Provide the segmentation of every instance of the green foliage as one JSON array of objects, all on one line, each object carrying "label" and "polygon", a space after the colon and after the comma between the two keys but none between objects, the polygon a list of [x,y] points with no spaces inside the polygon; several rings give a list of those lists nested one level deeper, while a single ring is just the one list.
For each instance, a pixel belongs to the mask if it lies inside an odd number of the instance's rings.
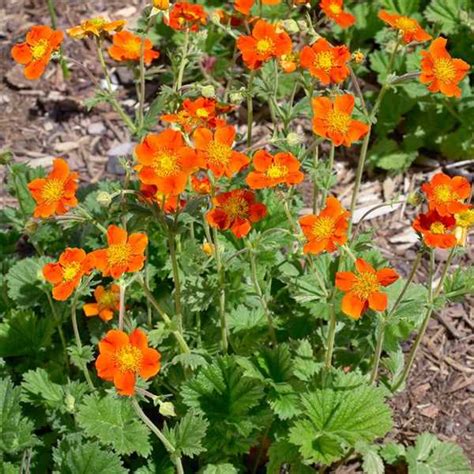
[{"label": "green foliage", "polygon": [[146,456],[150,453],[151,449],[149,438],[149,432],[147,428],[138,418],[129,400],[123,398],[117,399],[109,395],[101,398],[96,395],[90,395],[84,398],[83,402],[79,407],[76,418],[79,424],[89,437],[97,438],[100,443],[110,446],[119,454],[126,454],[137,453],[142,456]]},{"label": "green foliage", "polygon": [[281,474],[282,465],[290,466],[291,473],[298,474],[309,474],[314,472],[313,469],[303,464],[303,461],[297,450],[295,450],[294,445],[283,439],[271,444],[268,452],[269,460],[267,464],[267,474]]},{"label": "green foliage", "polygon": [[23,394],[22,399],[27,402],[44,404],[48,407],[53,408],[59,408],[64,402],[64,392],[61,385],[51,382],[48,373],[43,369],[39,368],[35,370],[31,370],[24,374],[22,386]]},{"label": "green foliage", "polygon": [[443,34],[450,34],[456,31],[462,23],[463,14],[468,8],[468,0],[432,0],[425,11],[425,17],[429,20],[439,25]]},{"label": "green foliage", "polygon": [[9,378],[2,378],[0,381],[0,453],[13,454],[36,445],[38,441],[36,437],[33,433],[34,426],[32,421],[23,416],[20,403],[20,387],[15,387]]},{"label": "green foliage", "polygon": [[200,471],[200,474],[238,474],[238,470],[231,464],[225,463],[221,464],[210,464],[208,465]]},{"label": "green foliage", "polygon": [[390,409],[385,405],[381,391],[373,387],[367,386],[361,386],[355,389],[347,390],[324,389],[314,391],[301,396],[304,416],[296,421],[290,431],[289,441],[298,446],[301,454],[306,462],[321,462],[329,464],[341,458],[345,451],[343,446],[354,447],[357,442],[365,441],[370,442],[379,437],[384,436],[391,427],[391,420]]},{"label": "green foliage", "polygon": [[424,433],[418,436],[415,445],[406,449],[406,460],[408,464],[409,474],[470,474],[472,471],[468,460],[460,447],[453,443],[440,441],[433,435],[428,433]]}]

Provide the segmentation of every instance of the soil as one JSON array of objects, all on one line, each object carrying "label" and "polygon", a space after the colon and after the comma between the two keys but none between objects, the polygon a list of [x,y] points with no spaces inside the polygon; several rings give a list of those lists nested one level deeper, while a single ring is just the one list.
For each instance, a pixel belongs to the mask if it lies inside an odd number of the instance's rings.
[{"label": "soil", "polygon": [[[82,102],[93,95],[93,89],[87,76],[75,65],[71,65],[71,78],[64,82],[59,66],[50,66],[41,81],[30,82],[24,79],[20,67],[14,65],[9,52],[13,44],[22,40],[27,30],[34,24],[50,24],[45,0],[0,0],[0,146],[0,150],[10,150],[17,162],[27,162],[34,166],[49,166],[55,156],[66,156],[71,167],[79,172],[83,182],[94,182],[119,175],[118,156],[131,147],[130,138],[117,115],[106,106],[101,106],[88,113]],[[453,441],[461,445],[474,462],[474,432],[472,394],[474,388],[473,313],[473,298],[469,298],[462,304],[453,305],[441,312],[431,321],[406,389],[393,399],[395,429],[391,437],[408,445],[422,431],[430,431],[443,440]],[[396,208],[385,207],[381,216],[364,220],[362,228],[374,228],[377,245],[402,275],[406,276],[416,253],[417,238],[411,228],[412,214],[403,205]],[[405,196],[435,171],[473,175],[472,165],[443,164],[437,161],[428,160],[406,174],[395,177],[373,176],[365,180],[358,204],[363,209]],[[123,17],[133,22],[145,1],[135,0],[57,0],[58,27],[63,30],[78,23],[82,19],[106,12],[115,19]],[[354,161],[349,154],[337,160],[338,182],[335,193],[347,206],[354,180]],[[91,73],[99,77],[99,67],[90,44],[68,40],[68,54],[84,65]],[[137,105],[129,90],[124,89],[121,101],[128,110]],[[16,204],[0,188],[0,206]],[[123,70],[114,75],[120,83],[128,85],[130,81]],[[268,127],[256,126],[255,134],[263,137]],[[472,236],[465,260],[473,260]],[[426,269],[421,267],[416,277],[421,281],[425,281]],[[303,191],[311,202],[310,188],[304,185]],[[445,253],[439,253],[438,259],[446,258]],[[0,183],[5,171],[0,169]]]}]

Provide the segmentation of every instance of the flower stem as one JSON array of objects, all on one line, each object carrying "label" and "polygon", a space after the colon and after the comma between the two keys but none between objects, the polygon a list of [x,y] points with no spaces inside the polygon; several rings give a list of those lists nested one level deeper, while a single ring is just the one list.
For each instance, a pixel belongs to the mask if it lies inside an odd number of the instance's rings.
[{"label": "flower stem", "polygon": [[140,90],[139,96],[138,119],[138,128],[140,131],[143,127],[144,121],[145,91],[145,66],[144,62],[145,38],[143,34],[140,49],[139,74],[139,81],[140,85],[139,92]]},{"label": "flower stem", "polygon": [[[328,166],[329,172],[331,176],[332,174],[334,164],[335,150],[335,146],[333,142],[331,142],[331,146],[329,155]],[[329,189],[325,188],[324,190],[323,188],[322,201],[321,206],[324,207],[325,205]]]},{"label": "flower stem", "polygon": [[45,291],[54,319],[56,323],[60,339],[64,354],[66,366],[69,372],[69,362],[67,354],[67,346],[65,337],[62,329],[61,320],[57,312],[50,294],[49,291]]},{"label": "flower stem", "polygon": [[392,390],[394,392],[398,390],[407,380],[417,354],[418,349],[425,334],[434,308],[434,300],[442,290],[446,276],[452,261],[454,254],[455,247],[453,247],[444,266],[440,280],[436,289],[433,293],[432,288],[432,283],[434,272],[434,268],[433,261],[434,251],[430,248],[430,262],[431,260],[429,277],[430,289],[429,293],[428,306],[421,327],[408,355],[408,360],[400,377],[397,382],[393,385]]},{"label": "flower stem", "polygon": [[249,77],[247,89],[247,147],[249,148],[251,147],[252,139],[253,113],[253,103],[252,90],[253,82],[255,75],[255,71],[251,71]]},{"label": "flower stem", "polygon": [[273,321],[265,296],[262,290],[258,281],[257,269],[254,250],[248,242],[249,253],[251,272],[251,277],[253,284],[255,290],[259,298],[267,320],[269,328],[269,333],[273,346],[276,347],[277,343],[276,335]]},{"label": "flower stem", "polygon": [[145,424],[157,437],[161,442],[170,455],[172,460],[175,465],[178,474],[184,474],[181,458],[175,455],[176,449],[173,445],[165,436],[153,422],[149,419],[140,406],[138,401],[134,397],[132,400],[132,404],[137,414],[140,418]]},{"label": "flower stem", "polygon": [[176,81],[174,90],[177,92],[181,89],[183,80],[184,72],[185,67],[187,62],[187,58],[189,42],[189,30],[187,27],[184,34],[184,41],[182,49],[182,53],[181,60],[178,72],[177,80]]},{"label": "flower stem", "polygon": [[315,150],[313,158],[314,175],[313,176],[313,214],[317,213],[319,209],[318,208],[319,190],[317,182],[316,175],[318,167],[319,159],[319,145],[320,144],[316,143]]},{"label": "flower stem", "polygon": [[373,364],[370,379],[370,384],[372,384],[376,381],[378,372],[383,345],[385,332],[386,321],[384,317],[382,316],[383,319],[381,321],[378,329],[378,333],[376,345]]},{"label": "flower stem", "polygon": [[143,290],[146,297],[151,304],[156,310],[161,317],[168,328],[172,330],[172,332],[180,347],[182,353],[190,353],[191,351],[189,347],[184,339],[182,334],[178,331],[173,328],[173,323],[171,319],[161,307],[152,294],[144,280],[139,276],[138,280]]},{"label": "flower stem", "polygon": [[221,331],[221,337],[222,349],[225,354],[228,350],[228,336],[227,319],[225,309],[226,294],[225,293],[225,278],[224,269],[222,263],[220,246],[219,245],[217,229],[213,227],[212,231],[213,235],[214,247],[214,252],[215,256],[218,275],[219,293],[219,311]]},{"label": "flower stem", "polygon": [[105,60],[103,53],[101,40],[97,38],[96,42],[97,52],[99,60],[104,76],[106,82],[107,88],[109,94],[108,98],[112,106],[122,119],[125,124],[129,129],[132,134],[135,134],[137,131],[135,124],[133,122],[123,109],[117,100],[113,92],[112,85],[110,77]]},{"label": "flower stem", "polygon": [[123,331],[125,312],[125,286],[122,281],[119,285],[119,312],[118,327],[120,331]]},{"label": "flower stem", "polygon": [[178,329],[181,334],[183,330],[183,317],[182,313],[181,296],[181,287],[177,257],[175,235],[173,231],[169,229],[168,234],[168,240],[170,255],[172,266],[172,270],[174,283],[175,287],[174,296],[175,310],[177,322]]},{"label": "flower stem", "polygon": [[[52,30],[56,30],[57,26],[57,18],[56,11],[54,3],[54,0],[47,0],[47,4],[48,10],[50,17]],[[59,49],[59,56],[60,56],[59,60],[64,78],[64,79],[68,80],[70,76],[70,72],[67,63],[64,58],[63,53],[62,46]]]},{"label": "flower stem", "polygon": [[334,306],[333,301],[329,306],[330,312],[330,316],[328,332],[327,339],[325,359],[325,366],[326,372],[330,370],[332,366],[332,359],[334,347],[336,327],[336,315]]}]

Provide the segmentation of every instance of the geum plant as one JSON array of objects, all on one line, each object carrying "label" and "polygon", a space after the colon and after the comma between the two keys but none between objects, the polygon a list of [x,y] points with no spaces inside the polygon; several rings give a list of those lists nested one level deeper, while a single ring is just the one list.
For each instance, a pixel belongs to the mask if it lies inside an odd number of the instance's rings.
[{"label": "geum plant", "polygon": [[[418,79],[432,94],[459,97],[469,65],[450,56],[445,37],[434,38],[415,19],[382,10],[379,16],[395,33],[396,43],[387,59],[386,82],[371,101],[365,98],[355,72],[365,56],[330,41],[333,23],[349,31],[355,20],[341,0],[321,0],[319,7],[304,1],[236,1],[232,8],[206,11],[202,5],[157,0],[145,10],[135,31],[125,30],[125,22],[93,17],[66,31],[70,38],[94,42],[105,81],[90,105],[106,101],[119,115],[137,143],[131,156],[123,157],[125,180],[78,188],[79,177],[62,157],[54,160],[50,174],[9,163],[8,187],[19,201],[19,209],[3,209],[2,220],[8,231],[0,234],[8,250],[23,234],[38,255],[21,260],[5,251],[0,348],[4,361],[0,391],[0,448],[4,472],[110,473],[193,472],[211,473],[266,472],[332,472],[337,466],[362,459],[364,473],[383,473],[386,465],[407,463],[409,472],[471,472],[460,448],[424,433],[412,447],[381,442],[393,426],[387,400],[405,387],[432,313],[472,290],[472,269],[451,270],[462,257],[469,229],[474,225],[470,183],[463,177],[435,173],[408,202],[420,212],[412,224],[419,237],[418,251],[409,274],[402,278],[373,244],[371,231],[361,232],[353,221],[372,131],[385,92]],[[38,79],[57,53],[65,34],[35,25],[11,53],[30,79]],[[333,167],[337,151],[363,140],[349,209],[331,192],[337,180]],[[135,117],[122,105],[112,86],[109,61],[134,71],[138,91]],[[221,41],[221,50],[232,48],[232,66],[219,81],[197,65],[205,41]],[[423,42],[419,70],[397,76],[395,57]],[[271,137],[254,136],[255,114],[265,107],[269,109]],[[301,215],[303,200],[299,193],[305,179],[312,192],[310,214]],[[145,85],[147,80],[163,84],[156,98],[148,104]],[[415,283],[416,270],[425,258],[428,262],[428,281]],[[312,113],[312,138],[305,138],[300,127]],[[153,31],[162,32],[160,53],[150,39]],[[62,48],[61,54],[75,69],[83,67]],[[448,249],[448,258],[440,259],[437,249]],[[283,20],[270,21],[277,7]],[[400,346],[408,340],[409,350],[405,356]],[[100,80],[84,70],[96,86]]]}]

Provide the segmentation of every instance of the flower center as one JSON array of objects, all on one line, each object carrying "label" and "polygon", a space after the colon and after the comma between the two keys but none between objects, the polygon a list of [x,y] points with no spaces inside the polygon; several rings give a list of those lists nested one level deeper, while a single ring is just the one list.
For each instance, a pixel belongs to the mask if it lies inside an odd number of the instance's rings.
[{"label": "flower center", "polygon": [[64,192],[64,184],[62,180],[54,179],[48,179],[44,186],[41,194],[43,199],[49,204],[59,201],[62,197]]},{"label": "flower center", "polygon": [[430,232],[434,234],[445,234],[446,230],[446,229],[443,223],[439,222],[435,222],[431,224],[430,228]]},{"label": "flower center", "polygon": [[71,263],[66,265],[62,268],[63,280],[68,281],[70,281],[74,279],[80,270],[81,266],[79,262],[73,262]]},{"label": "flower center", "polygon": [[46,53],[48,49],[48,41],[45,39],[40,39],[36,44],[31,47],[31,53],[33,57],[34,60],[38,60],[42,58]]},{"label": "flower center", "polygon": [[139,56],[141,52],[141,43],[140,39],[133,39],[125,44],[125,48],[130,55]]},{"label": "flower center", "polygon": [[456,225],[461,227],[468,228],[474,226],[474,209],[469,209],[467,210],[462,212],[455,215]]},{"label": "flower center", "polygon": [[268,177],[275,179],[276,178],[280,178],[286,176],[288,173],[288,167],[279,165],[273,164],[268,168],[266,173]]},{"label": "flower center", "polygon": [[455,79],[456,74],[456,70],[451,59],[447,58],[442,58],[435,61],[434,68],[434,73],[436,77],[440,80],[444,82],[450,82]]},{"label": "flower center", "polygon": [[89,20],[89,23],[96,27],[99,27],[105,24],[105,22],[104,18],[100,17],[96,17]]},{"label": "flower center", "polygon": [[104,308],[113,308],[116,304],[118,300],[118,298],[117,294],[112,291],[105,291],[98,301],[99,305]]},{"label": "flower center", "polygon": [[226,165],[229,161],[232,154],[232,150],[229,146],[213,140],[209,144],[207,150],[209,157],[209,161],[213,163],[221,164]]},{"label": "flower center", "polygon": [[156,155],[152,166],[156,173],[160,177],[165,177],[176,174],[180,170],[180,166],[178,160],[178,156],[171,152],[167,151],[161,151]]},{"label": "flower center", "polygon": [[114,265],[125,265],[128,263],[131,253],[131,246],[127,243],[123,244],[114,244],[107,248],[107,257],[109,265],[113,266]]},{"label": "flower center", "polygon": [[329,6],[329,10],[334,14],[337,15],[341,13],[342,9],[338,4],[333,3]]},{"label": "flower center", "polygon": [[314,65],[317,69],[318,68],[322,69],[327,72],[333,67],[333,56],[331,52],[329,51],[325,51],[327,52],[322,52],[317,54],[315,58]]},{"label": "flower center", "polygon": [[434,191],[434,194],[437,201],[442,202],[447,202],[451,201],[454,197],[452,192],[449,186],[447,185],[441,185],[437,187],[436,187]]},{"label": "flower center", "polygon": [[416,21],[408,17],[403,16],[396,20],[396,27],[401,30],[405,32],[412,32],[416,30],[417,29],[417,25]]},{"label": "flower center", "polygon": [[367,272],[363,272],[358,274],[356,278],[357,280],[353,287],[353,291],[359,298],[363,300],[367,300],[372,293],[377,292],[380,286],[376,273]]},{"label": "flower center", "polygon": [[313,226],[312,231],[314,237],[318,240],[325,239],[331,237],[334,231],[334,220],[329,217],[318,217],[316,221]]},{"label": "flower center", "polygon": [[204,108],[198,108],[196,111],[196,116],[200,118],[207,118],[209,115],[208,111]]},{"label": "flower center", "polygon": [[119,369],[122,373],[131,371],[136,373],[140,370],[143,356],[140,350],[136,347],[130,344],[128,344],[116,351],[115,358],[116,363]]},{"label": "flower center", "polygon": [[344,134],[348,132],[349,126],[351,121],[351,117],[346,113],[335,111],[329,112],[328,119],[329,129],[334,132],[338,132]]},{"label": "flower center", "polygon": [[274,48],[274,44],[273,41],[269,38],[265,38],[257,41],[256,46],[257,52],[260,54],[271,54]]},{"label": "flower center", "polygon": [[225,204],[223,205],[223,209],[228,216],[232,219],[239,217],[245,218],[248,214],[249,206],[246,200],[238,196],[234,196],[229,198]]}]

